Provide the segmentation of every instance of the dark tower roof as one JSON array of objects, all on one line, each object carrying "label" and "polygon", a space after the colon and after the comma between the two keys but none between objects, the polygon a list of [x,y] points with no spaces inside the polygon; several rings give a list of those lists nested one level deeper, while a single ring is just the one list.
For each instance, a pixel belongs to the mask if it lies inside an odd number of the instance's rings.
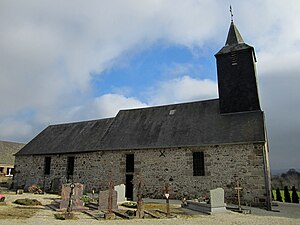
[{"label": "dark tower roof", "polygon": [[253,47],[245,43],[239,31],[233,21],[232,19],[230,26],[227,37],[225,45],[216,55],[216,56],[220,54],[228,53],[233,51],[237,51],[247,49],[252,49],[255,62],[256,62],[256,59],[254,49]]},{"label": "dark tower roof", "polygon": [[232,45],[244,43],[244,41],[241,35],[238,30],[233,21],[231,21],[231,23],[227,38],[226,43],[225,45],[227,46],[228,45]]}]

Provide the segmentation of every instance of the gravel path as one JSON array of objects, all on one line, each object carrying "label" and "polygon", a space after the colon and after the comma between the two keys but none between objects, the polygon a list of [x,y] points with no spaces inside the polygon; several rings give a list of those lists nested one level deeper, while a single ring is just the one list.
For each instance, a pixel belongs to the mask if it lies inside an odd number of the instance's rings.
[{"label": "gravel path", "polygon": [[[96,220],[85,214],[81,213],[75,213],[79,220],[67,220],[63,221],[54,219],[54,214],[55,212],[47,208],[41,209],[31,218],[22,220],[20,219],[0,219],[0,225],[16,225],[20,224],[41,225],[50,225],[54,224],[67,225],[82,225],[86,224],[90,225],[113,224],[128,225],[134,224],[151,225],[155,224],[168,225],[181,225],[185,224],[198,225],[213,225],[217,224],[224,225],[254,225],[264,225],[291,224],[300,225],[300,205],[288,204],[281,203],[276,207],[273,208],[281,212],[270,212],[260,209],[252,208],[252,214],[242,214],[231,212],[225,214],[207,215],[199,214],[195,213],[189,218],[158,219],[149,219],[119,220],[108,221],[102,220]],[[44,204],[50,203],[52,198],[58,198],[58,195],[40,195],[25,194],[21,195],[7,195],[7,204],[11,206],[11,202],[18,198],[34,198],[39,200]]]}]

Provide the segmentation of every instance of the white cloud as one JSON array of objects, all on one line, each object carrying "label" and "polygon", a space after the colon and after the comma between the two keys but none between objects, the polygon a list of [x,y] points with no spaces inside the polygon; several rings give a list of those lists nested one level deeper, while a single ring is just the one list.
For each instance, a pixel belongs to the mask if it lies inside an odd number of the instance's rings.
[{"label": "white cloud", "polygon": [[[3,108],[0,115],[8,115],[25,107],[30,108],[55,107],[62,99],[74,94],[88,92],[90,88],[90,72],[101,72],[124,52],[137,46],[141,48],[161,39],[165,39],[169,42],[191,45],[195,42],[199,45],[209,38],[213,38],[221,24],[216,22],[221,19],[216,16],[219,9],[215,1],[183,1],[176,4],[172,1],[148,1],[110,1],[106,2],[92,1],[88,3],[81,1],[64,2],[58,1],[33,1],[19,2],[7,1],[1,3],[0,25],[1,29],[0,58],[0,101]],[[215,14],[209,13],[214,8]],[[208,18],[211,24],[205,23]]]},{"label": "white cloud", "polygon": [[188,76],[182,76],[184,77],[177,78],[170,80],[159,82],[156,87],[149,91],[149,101],[151,105],[156,105],[170,103],[201,100],[212,98],[217,98],[217,85],[214,81],[207,79],[201,80],[192,78]]},{"label": "white cloud", "polygon": [[95,111],[95,116],[100,117],[115,117],[119,110],[146,107],[147,105],[132,97],[126,97],[122,95],[114,94],[106,94],[104,95],[99,97],[94,100],[92,106]]},{"label": "white cloud", "polygon": [[[168,80],[158,81],[147,95],[147,104],[138,99],[132,88],[127,90],[117,86],[114,92],[94,98],[91,83],[91,74],[98,74],[120,62],[123,57],[128,57],[123,53],[140,51],[161,40],[171,45],[179,45],[194,49],[205,48],[213,46],[217,51],[225,42],[230,18],[228,10],[229,4],[233,5],[235,23],[247,43],[254,46],[257,51],[258,67],[258,76],[263,82],[259,85],[262,92],[261,99],[267,110],[268,124],[276,124],[279,118],[285,118],[287,106],[292,112],[291,120],[297,121],[300,110],[297,104],[286,105],[282,102],[300,98],[300,92],[293,84],[299,82],[300,40],[299,18],[300,4],[298,0],[255,0],[251,1],[227,0],[188,0],[184,1],[164,0],[115,0],[105,1],[91,0],[87,2],[82,0],[66,1],[45,0],[5,1],[0,2],[0,109],[0,139],[11,139],[26,141],[41,128],[49,123],[64,122],[110,116],[114,116],[120,108],[138,107],[147,105],[205,99],[217,96],[217,89],[215,81],[197,77],[188,65],[176,65],[174,70],[164,72],[169,73]],[[30,119],[22,117],[22,113],[27,110],[35,112]],[[281,128],[273,126],[269,133],[271,137],[273,130],[277,131]],[[281,101],[278,101],[273,92],[280,93]],[[279,84],[274,84],[274,77],[278,77]],[[290,139],[285,137],[286,144],[291,143]]]}]

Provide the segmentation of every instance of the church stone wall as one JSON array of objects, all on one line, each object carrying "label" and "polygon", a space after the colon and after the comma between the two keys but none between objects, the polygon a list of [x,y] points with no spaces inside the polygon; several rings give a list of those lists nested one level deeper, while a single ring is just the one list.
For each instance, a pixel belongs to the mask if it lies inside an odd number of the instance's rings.
[{"label": "church stone wall", "polygon": [[[264,144],[237,144],[235,145],[219,145],[195,147],[187,147],[156,149],[103,151],[86,153],[54,155],[51,155],[51,162],[50,175],[44,175],[44,162],[45,156],[17,156],[15,162],[18,172],[15,178],[15,187],[19,187],[24,186],[27,179],[35,178],[41,187],[45,187],[46,191],[50,189],[53,179],[58,178],[66,182],[67,156],[75,156],[75,163],[73,179],[74,182],[80,182],[85,184],[85,191],[89,193],[92,189],[99,190],[107,189],[110,176],[116,186],[121,183],[125,184],[126,162],[126,154],[134,154],[134,178],[141,177],[145,186],[143,192],[145,197],[156,198],[162,198],[164,183],[168,181],[171,185],[171,198],[180,198],[184,197],[193,198],[205,196],[209,196],[209,190],[214,188],[221,187],[225,190],[225,197],[227,202],[232,202],[236,201],[236,193],[234,189],[238,178],[243,189],[241,193],[241,200],[243,203],[262,204],[266,201],[266,190],[265,185],[263,151],[265,151]],[[193,176],[193,151],[204,151],[205,172],[205,176]]]}]

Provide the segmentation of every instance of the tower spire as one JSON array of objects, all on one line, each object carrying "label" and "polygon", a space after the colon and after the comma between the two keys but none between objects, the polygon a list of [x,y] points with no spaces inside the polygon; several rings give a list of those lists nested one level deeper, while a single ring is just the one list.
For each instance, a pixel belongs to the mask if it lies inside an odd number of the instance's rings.
[{"label": "tower spire", "polygon": [[260,105],[257,86],[255,67],[255,53],[253,47],[245,43],[242,37],[234,23],[233,20],[232,8],[230,6],[231,22],[225,46],[215,55],[217,60],[218,81],[220,113],[235,113],[240,112],[260,110]]}]

